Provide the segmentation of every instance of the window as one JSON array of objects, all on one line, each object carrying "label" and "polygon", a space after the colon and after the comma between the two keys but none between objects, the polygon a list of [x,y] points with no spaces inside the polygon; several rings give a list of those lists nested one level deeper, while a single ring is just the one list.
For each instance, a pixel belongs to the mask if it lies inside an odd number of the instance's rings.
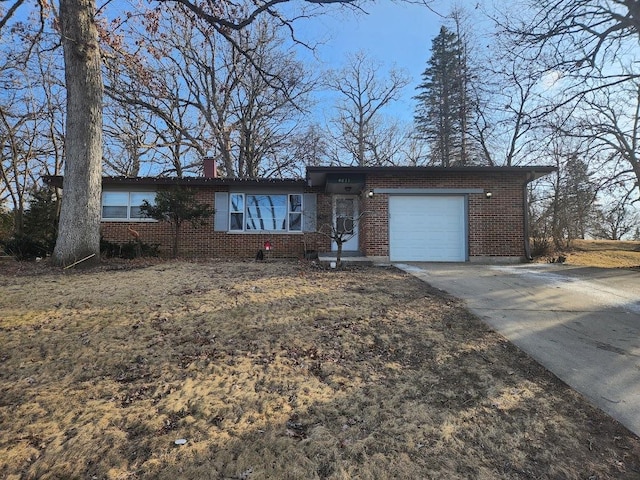
[{"label": "window", "polygon": [[282,195],[262,194],[248,194],[230,193],[229,223],[231,231],[302,231],[302,194],[280,194]]},{"label": "window", "polygon": [[102,197],[102,218],[117,219],[128,219],[128,200],[129,196],[128,192],[103,192]]},{"label": "window", "polygon": [[302,195],[297,194],[289,195],[289,231],[302,231]]},{"label": "window", "polygon": [[244,205],[244,194],[230,194],[230,201],[231,204],[230,209],[230,230],[235,231],[243,231]]},{"label": "window", "polygon": [[148,218],[139,210],[145,200],[149,203],[153,205],[155,194],[147,192],[144,193],[132,192],[129,195],[129,215],[131,219],[135,219]]},{"label": "window", "polygon": [[102,195],[102,219],[113,220],[133,220],[137,221],[150,220],[139,211],[141,206],[145,200],[153,204],[155,197],[155,192],[111,192],[105,191]]},{"label": "window", "polygon": [[336,229],[337,233],[353,234],[355,221],[356,209],[356,204],[354,198],[336,198],[335,203],[335,207]]}]

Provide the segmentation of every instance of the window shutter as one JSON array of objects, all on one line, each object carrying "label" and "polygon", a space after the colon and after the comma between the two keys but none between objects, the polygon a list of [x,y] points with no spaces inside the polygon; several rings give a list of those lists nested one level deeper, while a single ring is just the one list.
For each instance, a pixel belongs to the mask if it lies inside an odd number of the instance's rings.
[{"label": "window shutter", "polygon": [[317,195],[312,193],[308,193],[303,195],[303,231],[308,232],[315,232],[317,228],[316,226],[317,218]]},{"label": "window shutter", "polygon": [[214,231],[227,231],[229,223],[229,196],[227,192],[215,192],[215,202],[214,209],[215,207],[214,220]]}]

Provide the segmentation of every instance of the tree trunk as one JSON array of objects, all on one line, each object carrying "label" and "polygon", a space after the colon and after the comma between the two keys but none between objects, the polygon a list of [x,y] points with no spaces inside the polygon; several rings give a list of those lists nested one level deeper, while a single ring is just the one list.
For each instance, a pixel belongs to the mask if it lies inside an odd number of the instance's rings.
[{"label": "tree trunk", "polygon": [[357,136],[358,148],[358,166],[363,167],[365,166],[365,123],[363,117],[362,107],[359,107],[359,113],[358,132]]},{"label": "tree trunk", "polygon": [[58,235],[53,257],[55,264],[67,265],[93,254],[92,263],[99,260],[99,241],[100,237],[102,156],[102,107],[103,85],[101,73],[101,63],[97,29],[95,23],[95,0],[60,0],[60,25],[65,65],[65,80],[67,92],[67,107],[65,145],[66,158],[64,172],[63,190]]}]

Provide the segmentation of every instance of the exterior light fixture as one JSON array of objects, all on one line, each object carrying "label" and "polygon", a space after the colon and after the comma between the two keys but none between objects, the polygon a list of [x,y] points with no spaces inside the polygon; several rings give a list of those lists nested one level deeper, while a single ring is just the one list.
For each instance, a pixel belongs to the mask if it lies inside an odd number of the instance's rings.
[{"label": "exterior light fixture", "polygon": [[485,195],[487,199],[491,199],[492,197],[492,193],[491,191],[487,191],[486,193],[485,191]]},{"label": "exterior light fixture", "polygon": [[269,251],[272,250],[272,245],[270,241],[268,240],[264,242],[264,247],[265,251]]},{"label": "exterior light fixture", "polygon": [[373,198],[374,196],[374,192],[372,188],[371,190],[369,190],[367,194],[368,198]]}]

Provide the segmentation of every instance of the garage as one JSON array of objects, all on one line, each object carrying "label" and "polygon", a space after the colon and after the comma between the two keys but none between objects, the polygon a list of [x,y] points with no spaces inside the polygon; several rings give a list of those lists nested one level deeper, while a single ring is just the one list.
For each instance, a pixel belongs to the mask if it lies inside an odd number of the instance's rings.
[{"label": "garage", "polygon": [[424,261],[463,262],[467,260],[467,251],[466,230],[467,221],[465,195],[395,196],[391,195],[389,199],[389,233],[390,261]]}]

